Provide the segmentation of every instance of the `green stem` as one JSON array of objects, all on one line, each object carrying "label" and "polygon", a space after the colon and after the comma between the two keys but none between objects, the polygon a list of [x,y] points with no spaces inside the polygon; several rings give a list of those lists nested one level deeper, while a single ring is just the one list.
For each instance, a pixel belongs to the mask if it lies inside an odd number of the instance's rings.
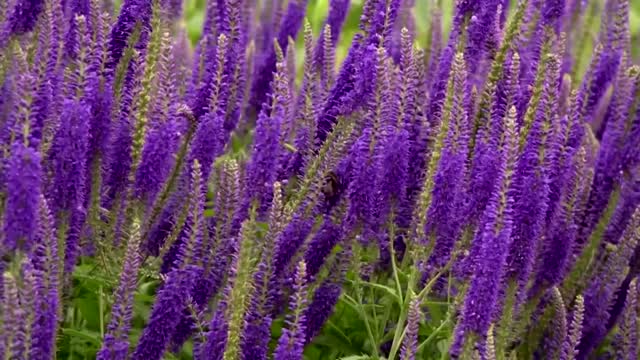
[{"label": "green stem", "polygon": [[356,284],[356,292],[357,298],[358,310],[364,321],[368,336],[371,342],[373,356],[375,359],[379,359],[378,349],[376,345],[377,343],[370,325],[369,320],[364,308],[362,300],[361,289],[359,283],[360,283],[359,278]]}]

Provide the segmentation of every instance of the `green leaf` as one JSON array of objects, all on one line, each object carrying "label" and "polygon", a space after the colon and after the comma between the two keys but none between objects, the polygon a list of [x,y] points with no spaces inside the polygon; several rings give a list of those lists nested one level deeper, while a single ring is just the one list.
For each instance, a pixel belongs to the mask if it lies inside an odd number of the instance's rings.
[{"label": "green leaf", "polygon": [[394,298],[394,300],[400,303],[400,298],[397,293],[394,289],[388,286],[380,284],[368,282],[360,281],[358,282],[350,281],[351,283],[358,284],[366,285],[371,287],[377,289],[381,290],[385,292],[389,295]]},{"label": "green leaf", "polygon": [[62,333],[66,336],[70,337],[71,339],[80,340],[87,342],[97,347],[101,346],[102,342],[98,334],[87,330],[86,329],[81,331],[75,329],[69,328],[63,328]]},{"label": "green leaf", "polygon": [[367,360],[372,359],[372,357],[368,355],[350,355],[352,356],[343,357],[338,360]]}]

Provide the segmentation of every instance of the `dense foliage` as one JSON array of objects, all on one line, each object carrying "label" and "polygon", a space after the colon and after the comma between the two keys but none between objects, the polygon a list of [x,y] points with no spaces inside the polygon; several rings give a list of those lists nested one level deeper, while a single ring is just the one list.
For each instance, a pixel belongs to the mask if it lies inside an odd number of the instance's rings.
[{"label": "dense foliage", "polygon": [[[639,354],[640,196],[640,67],[630,25],[630,0],[458,0],[447,20],[438,1],[430,4],[426,25],[415,21],[413,0],[366,0],[358,10],[359,22],[352,39],[341,31],[351,11],[350,0],[332,0],[319,34],[305,17],[307,0],[209,0],[195,47],[184,29],[181,0],[124,0],[119,8],[107,0],[0,0],[0,334],[0,355],[5,359],[279,359],[637,359]],[[344,57],[336,55],[338,44],[347,42]],[[588,34],[599,25],[599,33],[592,40]]]}]

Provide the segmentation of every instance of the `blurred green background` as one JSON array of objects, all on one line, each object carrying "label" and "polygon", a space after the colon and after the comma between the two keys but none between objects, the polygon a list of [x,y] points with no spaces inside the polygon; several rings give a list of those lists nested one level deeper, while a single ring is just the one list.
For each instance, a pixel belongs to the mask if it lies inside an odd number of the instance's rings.
[{"label": "blurred green background", "polygon": [[[416,22],[417,36],[416,40],[423,48],[427,41],[427,35],[429,27],[431,8],[435,2],[439,3],[443,13],[444,36],[446,37],[451,20],[453,8],[456,0],[415,0],[414,15]],[[184,0],[183,24],[193,44],[197,42],[201,35],[202,26],[205,16],[206,0]],[[358,28],[359,18],[364,0],[351,0],[351,8],[342,30],[339,44],[336,52],[337,60],[340,61],[345,56],[352,38]],[[630,6],[630,24],[632,39],[632,55],[637,63],[640,59],[640,0],[629,0]],[[314,35],[318,35],[328,11],[330,0],[308,0],[307,16],[314,30]],[[593,25],[583,30],[589,39],[587,45],[598,34],[600,21],[598,17]],[[300,65],[302,61],[303,46],[300,35],[296,42],[299,55],[297,59]],[[587,64],[591,54],[587,51],[579,62],[583,69]],[[601,10],[607,0],[589,0],[589,4],[597,3]],[[116,7],[124,0],[115,0]],[[516,0],[511,0],[512,6],[516,3]],[[588,45],[588,50],[593,47]]]},{"label": "blurred green background", "polygon": [[[450,24],[452,11],[455,0],[416,0],[414,12],[418,34],[416,39],[419,44],[424,45],[429,27],[429,23],[432,3],[439,2],[443,12],[443,21],[446,34]],[[200,36],[205,13],[206,0],[186,0],[184,6],[184,24],[191,39],[194,43]],[[338,59],[342,59],[345,55],[353,35],[358,29],[359,18],[364,0],[351,0],[351,10],[343,27],[337,52]],[[316,35],[319,33],[329,8],[329,0],[309,0],[307,8],[307,15]],[[631,6],[630,23],[633,41],[634,60],[640,56],[640,0],[629,0]],[[599,26],[599,19],[595,19],[595,26],[585,30],[592,38],[597,34]],[[302,47],[302,43],[299,38],[297,42],[300,52]],[[595,0],[601,2],[600,9],[606,0]],[[594,0],[588,1],[593,4]],[[512,4],[517,1],[512,0]]]}]

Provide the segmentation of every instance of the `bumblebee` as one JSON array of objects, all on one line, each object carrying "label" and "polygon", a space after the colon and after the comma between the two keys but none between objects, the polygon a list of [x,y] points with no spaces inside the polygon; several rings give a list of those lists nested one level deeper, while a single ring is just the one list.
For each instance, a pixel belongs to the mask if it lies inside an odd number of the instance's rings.
[{"label": "bumblebee", "polygon": [[340,201],[342,194],[345,189],[345,184],[340,176],[333,171],[330,171],[327,175],[324,180],[324,184],[322,188],[322,193],[324,197],[324,208],[327,213],[331,211]]},{"label": "bumblebee", "polygon": [[341,188],[341,183],[340,179],[337,174],[333,171],[329,171],[325,177],[324,184],[322,188],[322,192],[326,200],[334,197],[340,192]]}]

